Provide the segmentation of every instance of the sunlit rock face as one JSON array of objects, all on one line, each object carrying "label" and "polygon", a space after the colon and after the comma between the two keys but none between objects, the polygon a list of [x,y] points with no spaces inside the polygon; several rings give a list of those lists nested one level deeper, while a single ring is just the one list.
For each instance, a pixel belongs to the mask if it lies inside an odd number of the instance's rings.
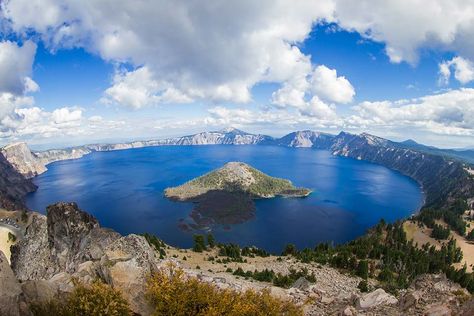
[{"label": "sunlit rock face", "polygon": [[2,148],[1,151],[4,156],[16,170],[27,178],[31,178],[46,171],[47,169],[44,164],[36,155],[31,152],[26,143],[22,142],[11,144]]},{"label": "sunlit rock face", "polygon": [[23,199],[26,194],[34,191],[38,188],[28,179],[27,179],[14,168],[0,152],[0,207],[9,210],[22,210],[26,209]]}]

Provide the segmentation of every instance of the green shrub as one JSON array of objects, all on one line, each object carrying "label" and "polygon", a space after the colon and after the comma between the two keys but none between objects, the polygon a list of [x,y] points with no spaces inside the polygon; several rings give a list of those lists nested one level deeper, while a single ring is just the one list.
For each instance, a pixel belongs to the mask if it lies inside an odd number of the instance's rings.
[{"label": "green shrub", "polygon": [[366,280],[361,280],[363,281],[360,281],[358,285],[358,289],[362,292],[368,292],[368,284]]},{"label": "green shrub", "polygon": [[194,242],[193,251],[198,252],[202,252],[206,250],[206,247],[204,237],[203,235],[195,235],[193,236]]},{"label": "green shrub", "polygon": [[9,232],[8,233],[8,242],[13,243],[16,241],[16,237],[13,233]]}]

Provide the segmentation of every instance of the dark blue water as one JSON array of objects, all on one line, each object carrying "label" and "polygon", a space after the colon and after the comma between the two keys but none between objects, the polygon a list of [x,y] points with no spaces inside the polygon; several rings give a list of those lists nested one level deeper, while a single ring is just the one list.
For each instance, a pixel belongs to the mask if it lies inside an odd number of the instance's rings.
[{"label": "dark blue water", "polygon": [[293,243],[300,247],[312,247],[321,241],[345,242],[361,235],[382,218],[389,222],[408,216],[422,205],[422,193],[416,182],[398,173],[381,166],[348,158],[332,156],[328,151],[267,146],[166,146],[107,152],[97,152],[78,160],[62,161],[48,165],[49,170],[33,180],[40,188],[26,198],[30,208],[43,212],[48,205],[58,201],[75,201],[83,209],[95,215],[103,226],[112,228],[123,234],[152,232],[171,245],[188,247],[192,245],[192,232],[181,231],[178,227],[179,220],[188,216],[192,208],[192,203],[172,202],[163,197],[163,191],[166,187],[175,186],[221,166],[230,161],[243,161],[270,175],[289,179],[296,185],[314,189],[314,193],[307,198],[299,199],[276,198],[256,201],[256,218],[241,224],[231,226],[230,230],[213,227],[212,232],[220,242],[236,242],[242,245],[255,245],[276,253],[281,251],[286,243]]}]

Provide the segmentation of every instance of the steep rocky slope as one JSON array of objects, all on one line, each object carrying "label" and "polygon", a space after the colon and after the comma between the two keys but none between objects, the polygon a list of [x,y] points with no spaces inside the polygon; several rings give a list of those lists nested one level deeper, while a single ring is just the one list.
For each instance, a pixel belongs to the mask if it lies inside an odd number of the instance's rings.
[{"label": "steep rocky slope", "polygon": [[45,151],[33,153],[38,159],[40,164],[45,166],[53,162],[57,161],[73,159],[79,159],[93,151],[87,147],[89,146],[80,146],[78,147],[69,148],[61,149],[53,149]]},{"label": "steep rocky slope", "polygon": [[47,170],[44,163],[33,153],[32,153],[25,142],[11,144],[1,148],[1,152],[3,155],[17,171],[26,177],[31,178],[46,171]]},{"label": "steep rocky slope", "polygon": [[230,128],[219,131],[211,132],[204,132],[192,135],[175,138],[167,139],[162,142],[162,144],[171,145],[212,145],[216,144],[233,145],[250,145],[270,143],[274,140],[270,136],[250,134],[234,128]]},{"label": "steep rocky slope", "polygon": [[463,164],[457,161],[452,160],[442,156],[420,152],[413,149],[407,148],[402,144],[393,142],[382,138],[367,134],[356,135],[342,132],[334,138],[333,144],[330,148],[334,155],[344,156],[376,163],[398,171],[412,178],[420,183],[426,195],[426,205],[439,205],[448,203],[456,198],[468,198],[474,196],[474,181],[464,169]]},{"label": "steep rocky slope", "polygon": [[37,187],[28,179],[27,179],[16,170],[12,166],[0,152],[0,208],[4,208],[10,210],[24,210],[26,208],[23,202],[23,198],[27,193],[35,191]]},{"label": "steep rocky slope", "polygon": [[309,147],[321,149],[327,149],[333,144],[334,135],[323,133],[306,130],[307,131],[297,131],[284,136],[281,138],[275,140],[274,143],[280,146],[293,147]]}]

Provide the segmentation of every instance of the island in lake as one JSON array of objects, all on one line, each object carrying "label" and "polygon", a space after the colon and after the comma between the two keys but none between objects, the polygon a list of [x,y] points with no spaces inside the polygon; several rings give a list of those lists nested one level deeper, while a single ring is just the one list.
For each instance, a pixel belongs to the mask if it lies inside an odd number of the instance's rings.
[{"label": "island in lake", "polygon": [[227,226],[244,222],[255,217],[255,206],[254,199],[280,197],[307,197],[312,191],[308,189],[296,187],[288,180],[269,176],[245,163],[239,162],[229,162],[222,167],[178,186],[165,189],[165,196],[171,200],[187,202],[194,202],[195,206],[190,216],[194,222],[189,224],[183,220],[180,224],[181,229],[201,229],[215,224]]}]

